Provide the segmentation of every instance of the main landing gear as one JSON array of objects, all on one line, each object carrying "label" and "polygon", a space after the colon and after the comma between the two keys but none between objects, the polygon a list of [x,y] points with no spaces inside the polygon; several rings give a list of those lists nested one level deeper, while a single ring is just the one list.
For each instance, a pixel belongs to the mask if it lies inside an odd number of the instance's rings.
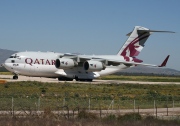
[{"label": "main landing gear", "polygon": [[15,74],[13,77],[14,80],[17,80],[18,78],[17,74],[16,76]]},{"label": "main landing gear", "polygon": [[[73,79],[72,78],[62,77],[58,77],[58,80],[61,81],[73,81]],[[81,79],[76,76],[75,77],[74,79],[77,81],[83,81],[92,82],[93,79]]]},{"label": "main landing gear", "polygon": [[60,81],[73,81],[73,79],[72,78],[60,77],[57,79]]},{"label": "main landing gear", "polygon": [[92,82],[92,79],[79,79],[79,81],[83,81]]},{"label": "main landing gear", "polygon": [[93,79],[79,79],[76,75],[75,80],[78,81],[85,81],[92,82]]}]

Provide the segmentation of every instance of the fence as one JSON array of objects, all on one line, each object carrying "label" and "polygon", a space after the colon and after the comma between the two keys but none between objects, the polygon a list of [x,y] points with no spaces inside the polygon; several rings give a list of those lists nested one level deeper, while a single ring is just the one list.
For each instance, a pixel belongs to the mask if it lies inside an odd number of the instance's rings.
[{"label": "fence", "polygon": [[18,97],[5,98],[1,97],[0,100],[0,115],[8,115],[8,114],[13,116],[16,115],[27,115],[35,115],[37,116],[42,115],[43,112],[47,110],[51,111],[55,114],[60,115],[67,116],[67,118],[70,118],[70,116],[75,116],[80,110],[84,109],[96,114],[100,116],[100,117],[107,114],[117,114],[134,113],[138,113],[142,115],[150,115],[158,117],[167,116],[173,117],[174,116],[179,117],[180,109],[180,102],[172,100],[173,101],[168,101],[146,100],[141,101],[137,100],[133,100],[103,99],[83,98],[57,98],[57,99],[49,97],[43,98],[45,97],[34,98],[28,97],[16,98]]}]

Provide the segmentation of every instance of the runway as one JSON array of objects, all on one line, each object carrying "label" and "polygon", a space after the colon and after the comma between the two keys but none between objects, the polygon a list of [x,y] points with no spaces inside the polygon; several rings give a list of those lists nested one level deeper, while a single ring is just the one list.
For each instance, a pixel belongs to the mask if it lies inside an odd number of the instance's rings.
[{"label": "runway", "polygon": [[[180,82],[153,82],[137,81],[132,81],[116,80],[105,80],[95,79],[91,82],[81,81],[67,81],[67,83],[84,83],[99,84],[159,84],[163,85],[170,84],[178,84],[179,86]],[[11,82],[26,81],[37,81],[41,82],[54,83],[63,83],[66,81],[58,81],[58,79],[52,78],[35,77],[22,76],[18,76],[18,79],[17,80],[13,80],[12,77],[12,75],[0,75],[0,83]]]}]

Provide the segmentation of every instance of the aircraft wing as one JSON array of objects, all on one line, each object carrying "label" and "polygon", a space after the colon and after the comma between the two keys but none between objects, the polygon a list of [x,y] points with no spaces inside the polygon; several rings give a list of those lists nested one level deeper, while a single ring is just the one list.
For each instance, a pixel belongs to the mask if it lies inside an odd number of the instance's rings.
[{"label": "aircraft wing", "polygon": [[128,66],[137,65],[147,66],[156,67],[165,67],[170,56],[169,54],[165,59],[161,64],[161,65],[148,64],[140,63],[132,62],[122,61],[112,60],[108,60],[109,63],[116,64],[120,64],[118,63],[123,64]]},{"label": "aircraft wing", "polygon": [[90,56],[84,55],[85,56],[81,55],[64,55],[63,58],[69,58],[74,60],[79,63],[80,62],[84,62],[88,60],[94,61],[98,61],[104,63],[104,64],[109,66],[110,65],[119,66],[117,65],[123,64],[128,66],[139,65],[145,66],[158,67],[162,67],[166,66],[168,60],[170,56],[169,54],[162,63],[161,65],[147,64],[143,63],[131,62],[119,60],[106,59],[98,58]]},{"label": "aircraft wing", "polygon": [[84,55],[85,56],[81,55],[82,56],[78,55],[65,54],[59,57],[62,58],[66,58],[75,60],[77,62],[85,62],[87,60],[92,60],[92,57]]}]

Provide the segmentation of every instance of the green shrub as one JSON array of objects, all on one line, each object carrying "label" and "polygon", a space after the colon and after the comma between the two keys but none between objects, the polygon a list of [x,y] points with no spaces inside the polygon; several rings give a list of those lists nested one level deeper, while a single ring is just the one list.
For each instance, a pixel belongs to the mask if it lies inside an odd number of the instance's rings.
[{"label": "green shrub", "polygon": [[9,85],[7,84],[4,85],[5,88],[9,88]]},{"label": "green shrub", "polygon": [[118,121],[127,121],[125,122],[130,121],[137,121],[142,120],[142,118],[140,114],[136,113],[130,113],[123,115],[119,115],[117,118]]},{"label": "green shrub", "polygon": [[98,118],[95,114],[88,112],[84,110],[83,110],[79,112],[77,118],[80,119],[97,119]]},{"label": "green shrub", "polygon": [[153,116],[148,116],[143,120],[148,121],[152,121],[157,119]]},{"label": "green shrub", "polygon": [[77,92],[76,94],[75,92],[74,97],[79,98],[79,94]]},{"label": "green shrub", "polygon": [[56,118],[55,114],[53,113],[52,112],[50,107],[48,107],[44,109],[43,118],[46,118],[51,119]]},{"label": "green shrub", "polygon": [[111,115],[106,115],[108,116],[104,117],[104,121],[116,121],[116,116],[113,114],[109,114]]},{"label": "green shrub", "polygon": [[43,87],[41,88],[40,89],[42,94],[45,94],[47,89],[49,88]]}]

